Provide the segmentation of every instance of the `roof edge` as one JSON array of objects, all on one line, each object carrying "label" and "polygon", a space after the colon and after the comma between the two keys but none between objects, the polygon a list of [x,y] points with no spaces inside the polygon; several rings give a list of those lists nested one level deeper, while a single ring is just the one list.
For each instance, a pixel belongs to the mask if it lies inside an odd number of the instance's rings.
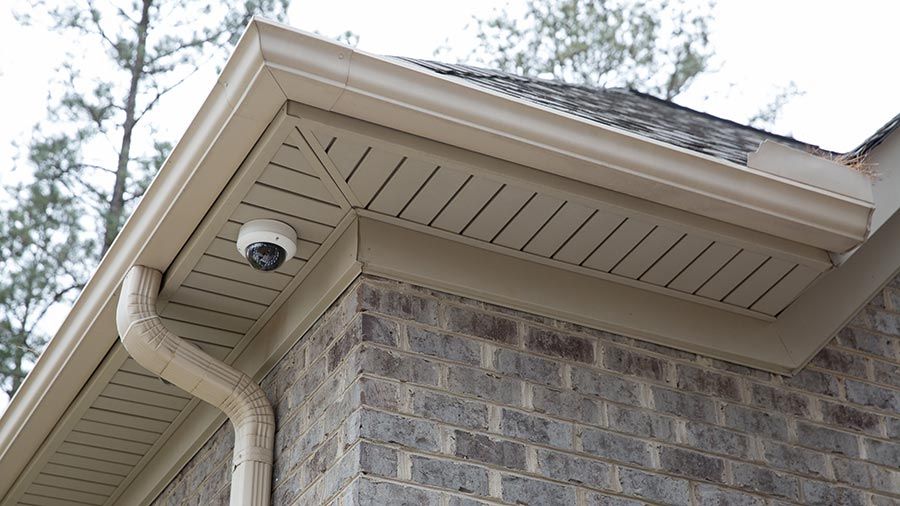
[{"label": "roof edge", "polygon": [[265,60],[288,99],[591,184],[834,252],[846,251],[860,244],[866,237],[873,202],[844,196],[832,179],[813,185],[670,145],[488,90],[456,78],[440,75],[405,61],[373,55],[275,22],[256,19]]},{"label": "roof edge", "polygon": [[130,267],[138,262],[164,271],[181,249],[228,180],[286,100],[265,66],[260,49],[257,24],[252,22],[245,31],[210,93],[159,171],[137,208],[125,224],[54,336],[0,419],[0,498],[5,496],[28,463],[10,455],[34,455],[116,341],[114,305],[121,282]]}]

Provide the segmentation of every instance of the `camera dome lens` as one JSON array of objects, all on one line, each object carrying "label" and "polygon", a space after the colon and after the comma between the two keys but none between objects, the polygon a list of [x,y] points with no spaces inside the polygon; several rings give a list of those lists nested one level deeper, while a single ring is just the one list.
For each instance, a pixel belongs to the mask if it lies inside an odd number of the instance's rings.
[{"label": "camera dome lens", "polygon": [[286,253],[285,249],[273,243],[261,242],[257,242],[249,245],[246,250],[246,258],[253,268],[263,271],[271,271],[277,269],[284,261],[286,257]]}]

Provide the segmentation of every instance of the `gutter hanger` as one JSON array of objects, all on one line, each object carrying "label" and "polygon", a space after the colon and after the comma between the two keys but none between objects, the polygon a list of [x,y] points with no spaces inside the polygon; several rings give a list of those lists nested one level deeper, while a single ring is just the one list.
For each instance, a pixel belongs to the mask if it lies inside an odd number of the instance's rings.
[{"label": "gutter hanger", "polygon": [[214,358],[165,328],[156,310],[156,303],[162,277],[161,271],[137,265],[130,269],[124,280],[117,307],[116,320],[121,341],[128,352],[140,365],[187,392],[221,409],[233,424],[236,436],[233,463],[230,505],[235,506],[268,506],[270,500],[275,424],[273,410],[262,389],[249,376]]}]

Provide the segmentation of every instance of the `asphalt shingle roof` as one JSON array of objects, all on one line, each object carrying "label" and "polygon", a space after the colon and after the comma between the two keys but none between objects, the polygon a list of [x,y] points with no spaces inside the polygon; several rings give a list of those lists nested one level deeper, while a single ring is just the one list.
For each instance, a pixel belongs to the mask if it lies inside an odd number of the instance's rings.
[{"label": "asphalt shingle roof", "polygon": [[406,61],[442,75],[452,76],[483,87],[599,123],[629,131],[652,139],[745,165],[748,153],[755,152],[763,140],[769,139],[806,151],[821,151],[818,147],[698,111],[636,91],[622,88],[595,88],[555,81],[532,78],[465,65],[441,63],[417,59],[401,58]]}]

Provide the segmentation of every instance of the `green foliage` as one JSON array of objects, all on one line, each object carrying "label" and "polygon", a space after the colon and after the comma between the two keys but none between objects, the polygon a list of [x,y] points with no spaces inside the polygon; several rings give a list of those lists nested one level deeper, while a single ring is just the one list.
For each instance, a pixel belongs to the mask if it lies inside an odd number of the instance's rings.
[{"label": "green foliage", "polygon": [[52,87],[47,119],[34,128],[26,158],[33,171],[30,185],[0,190],[16,197],[16,204],[0,214],[0,248],[4,254],[0,264],[0,383],[7,394],[15,391],[46,339],[38,323],[55,303],[68,302],[109,247],[171,149],[170,139],[162,139],[148,118],[165,96],[205,65],[219,66],[254,15],[283,20],[290,0],[197,1],[187,0],[22,0],[18,21],[43,26],[77,40],[59,69],[59,80]]},{"label": "green foliage", "polygon": [[11,396],[24,378],[30,364],[42,350],[46,337],[38,328],[41,319],[54,305],[79,289],[85,273],[82,260],[92,244],[82,239],[77,208],[72,199],[46,180],[39,180],[33,183],[12,188],[10,193],[19,205],[0,212],[0,329],[0,388]]},{"label": "green foliage", "polygon": [[[254,14],[283,19],[290,0],[259,0],[199,2],[187,0],[145,0],[112,2],[88,0],[47,1],[33,0],[18,18],[23,22],[38,24],[76,36],[81,43],[60,68],[61,82],[57,84],[47,121],[36,128],[31,149],[42,152],[42,159],[31,158],[39,172],[52,173],[71,194],[85,197],[101,235],[99,256],[107,250],[136,202],[166,156],[159,149],[169,143],[142,141],[157,137],[143,119],[158,106],[160,100],[197,71],[202,64],[220,64]],[[86,71],[83,61],[100,62]]]},{"label": "green foliage", "polygon": [[516,17],[505,10],[490,19],[476,21],[478,47],[472,55],[472,59],[489,67],[527,76],[550,77],[568,82],[607,87],[618,86],[634,88],[667,99],[673,98],[688,86],[694,78],[706,69],[713,54],[709,39],[711,4],[694,9],[677,2],[671,4],[664,0],[528,0],[524,16]]}]

